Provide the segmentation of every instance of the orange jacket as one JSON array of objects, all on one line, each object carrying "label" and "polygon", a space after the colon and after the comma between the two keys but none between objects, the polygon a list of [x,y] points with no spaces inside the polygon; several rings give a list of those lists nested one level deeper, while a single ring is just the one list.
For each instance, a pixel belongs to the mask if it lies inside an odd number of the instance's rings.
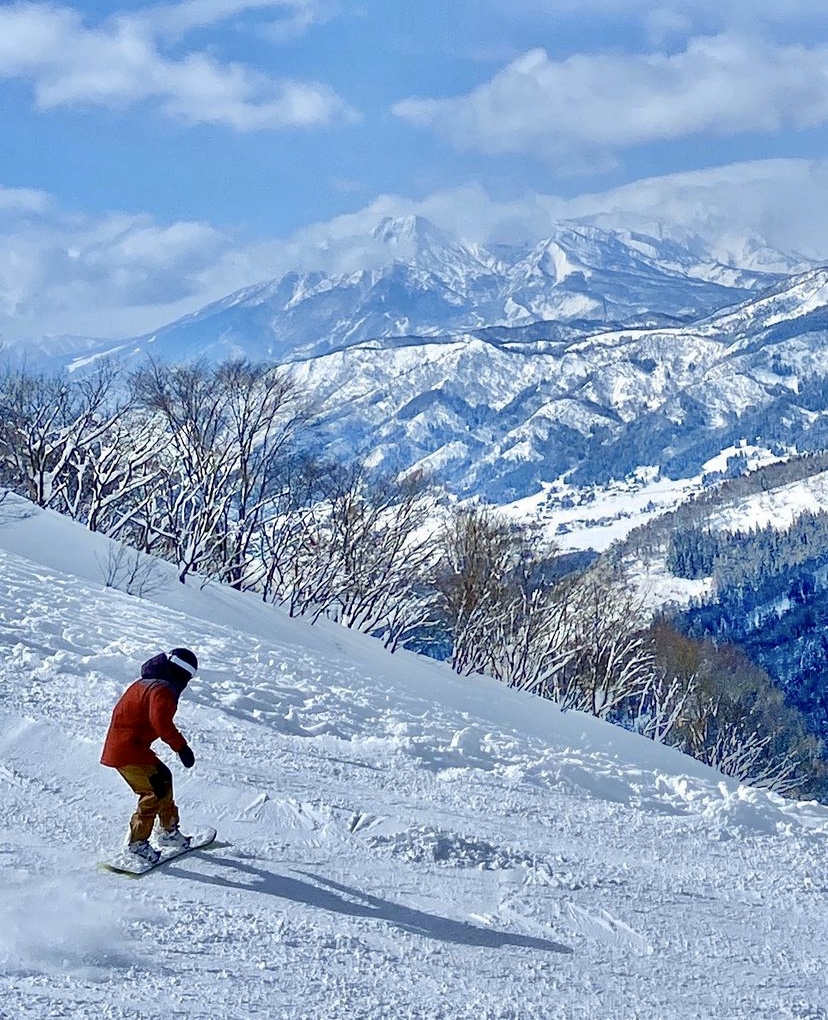
[{"label": "orange jacket", "polygon": [[169,683],[159,679],[142,679],[133,682],[120,698],[113,711],[101,758],[101,763],[115,768],[131,765],[152,765],[158,760],[151,748],[152,743],[160,737],[176,754],[187,745],[187,741],[176,727],[173,720],[178,704],[178,693]]}]

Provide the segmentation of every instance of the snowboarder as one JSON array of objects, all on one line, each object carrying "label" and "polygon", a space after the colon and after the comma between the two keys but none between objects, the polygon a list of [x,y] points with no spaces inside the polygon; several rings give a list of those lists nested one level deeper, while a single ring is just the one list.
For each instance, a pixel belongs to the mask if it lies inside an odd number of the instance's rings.
[{"label": "snowboarder", "polygon": [[158,824],[156,843],[161,847],[187,847],[190,839],[179,831],[179,813],[173,797],[172,773],[150,747],[159,737],[175,752],[186,768],[191,768],[196,760],[193,752],[173,721],[180,695],[198,669],[197,656],[189,649],[179,647],[152,657],[141,666],[141,679],[134,681],[120,698],[113,711],[101,758],[102,764],[116,769],[140,799],[130,821],[126,850],[154,863],[159,857],[159,850],[148,841],[157,817]]}]

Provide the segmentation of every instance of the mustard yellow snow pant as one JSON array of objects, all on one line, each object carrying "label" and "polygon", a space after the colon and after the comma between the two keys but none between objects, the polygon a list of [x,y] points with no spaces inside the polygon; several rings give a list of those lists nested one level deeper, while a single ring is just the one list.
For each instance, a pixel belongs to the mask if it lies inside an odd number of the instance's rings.
[{"label": "mustard yellow snow pant", "polygon": [[129,831],[130,842],[148,839],[152,831],[156,816],[162,828],[169,829],[179,825],[179,813],[173,798],[172,773],[160,760],[156,764],[118,767],[118,771],[138,797],[137,807],[130,820]]}]

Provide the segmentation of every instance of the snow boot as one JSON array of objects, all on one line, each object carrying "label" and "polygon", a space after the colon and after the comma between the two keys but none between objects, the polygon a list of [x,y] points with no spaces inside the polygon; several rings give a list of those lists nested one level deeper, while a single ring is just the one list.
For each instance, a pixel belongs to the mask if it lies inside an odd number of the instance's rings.
[{"label": "snow boot", "polygon": [[170,829],[161,829],[157,832],[155,840],[157,847],[161,849],[171,847],[182,850],[190,847],[190,837],[182,834],[177,825]]},{"label": "snow boot", "polygon": [[138,840],[127,844],[127,852],[135,855],[151,863],[157,862],[160,856],[159,851],[152,847],[148,840]]}]

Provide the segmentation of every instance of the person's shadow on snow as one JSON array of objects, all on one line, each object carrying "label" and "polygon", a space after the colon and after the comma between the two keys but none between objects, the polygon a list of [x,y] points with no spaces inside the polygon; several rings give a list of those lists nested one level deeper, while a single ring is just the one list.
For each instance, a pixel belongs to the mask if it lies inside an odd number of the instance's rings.
[{"label": "person's shadow on snow", "polygon": [[449,943],[493,948],[521,947],[570,955],[574,952],[571,947],[541,938],[483,928],[466,922],[454,920],[392,902],[309,872],[295,872],[313,881],[305,881],[265,870],[233,860],[211,855],[210,862],[226,866],[249,877],[254,881],[242,881],[214,875],[205,875],[167,866],[166,873],[212,885],[266,894],[337,913],[386,921],[412,933]]}]

